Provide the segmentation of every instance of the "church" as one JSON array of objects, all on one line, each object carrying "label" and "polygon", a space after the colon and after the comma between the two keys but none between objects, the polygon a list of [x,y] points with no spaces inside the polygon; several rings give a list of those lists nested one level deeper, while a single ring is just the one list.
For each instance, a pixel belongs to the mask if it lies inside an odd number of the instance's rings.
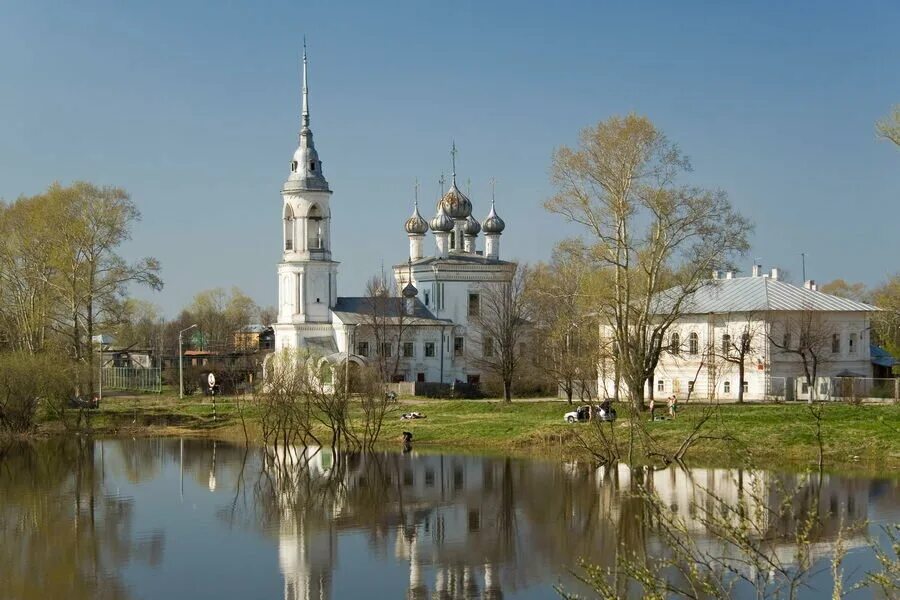
[{"label": "church", "polygon": [[420,214],[417,200],[404,226],[409,245],[409,255],[393,267],[395,310],[374,326],[370,297],[338,297],[339,250],[332,248],[332,192],[314,143],[310,124],[307,57],[304,49],[301,126],[298,146],[290,163],[290,172],[282,189],[282,256],[278,266],[278,315],[275,327],[275,349],[306,349],[336,366],[347,362],[362,366],[389,357],[396,366],[391,375],[392,380],[451,384],[455,382],[479,383],[482,377],[476,358],[491,357],[492,341],[480,335],[472,319],[478,315],[480,290],[486,285],[512,281],[517,263],[501,260],[500,239],[506,226],[491,201],[490,211],[481,223],[474,217],[472,201],[456,186],[455,143],[452,151],[453,171],[449,187],[437,203],[434,216],[429,222]]}]

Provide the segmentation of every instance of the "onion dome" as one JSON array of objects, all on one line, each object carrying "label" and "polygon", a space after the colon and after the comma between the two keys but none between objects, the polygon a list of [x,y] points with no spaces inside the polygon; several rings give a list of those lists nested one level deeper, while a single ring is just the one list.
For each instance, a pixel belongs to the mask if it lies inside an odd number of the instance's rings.
[{"label": "onion dome", "polygon": [[454,226],[454,221],[448,215],[444,208],[443,204],[439,203],[437,213],[431,222],[431,230],[437,232],[449,232],[453,230]]},{"label": "onion dome", "polygon": [[472,202],[456,187],[455,178],[450,188],[442,198],[438,204],[442,206],[449,217],[460,220],[468,218],[471,214],[472,210]]},{"label": "onion dome", "polygon": [[464,235],[471,236],[477,236],[481,229],[481,225],[473,216],[469,215],[466,220],[463,230]]},{"label": "onion dome", "polygon": [[490,213],[484,221],[482,227],[483,231],[487,234],[501,234],[505,228],[505,222],[497,215],[492,201]]},{"label": "onion dome", "polygon": [[428,230],[428,224],[418,211],[417,205],[416,204],[413,214],[405,223],[405,229],[408,234],[415,235],[424,235]]},{"label": "onion dome", "polygon": [[412,298],[416,297],[418,292],[417,288],[413,285],[411,281],[406,284],[406,285],[402,290],[402,296],[405,298]]}]

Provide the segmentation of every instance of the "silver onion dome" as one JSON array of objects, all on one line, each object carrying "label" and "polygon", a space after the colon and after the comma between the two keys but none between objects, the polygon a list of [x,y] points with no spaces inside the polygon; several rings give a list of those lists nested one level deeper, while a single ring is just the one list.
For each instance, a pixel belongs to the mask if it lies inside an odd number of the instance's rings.
[{"label": "silver onion dome", "polygon": [[402,296],[405,298],[413,298],[417,296],[418,291],[416,287],[410,281],[406,285],[402,290]]},{"label": "silver onion dome", "polygon": [[460,220],[465,219],[471,215],[472,209],[472,202],[458,189],[454,180],[450,188],[439,201],[439,205],[442,206],[449,217]]},{"label": "silver onion dome", "polygon": [[481,229],[481,224],[471,215],[469,215],[466,220],[465,224],[463,228],[463,234],[470,236],[477,236]]},{"label": "silver onion dome", "polygon": [[489,214],[482,224],[483,231],[487,234],[501,234],[505,228],[505,223],[496,213],[493,203]]},{"label": "silver onion dome", "polygon": [[434,218],[431,221],[431,230],[437,232],[449,232],[453,230],[454,226],[454,221],[447,214],[442,203],[438,204],[438,211]]},{"label": "silver onion dome", "polygon": [[428,232],[428,223],[421,215],[418,210],[417,206],[416,206],[412,215],[407,220],[405,224],[405,229],[408,234],[423,235]]}]

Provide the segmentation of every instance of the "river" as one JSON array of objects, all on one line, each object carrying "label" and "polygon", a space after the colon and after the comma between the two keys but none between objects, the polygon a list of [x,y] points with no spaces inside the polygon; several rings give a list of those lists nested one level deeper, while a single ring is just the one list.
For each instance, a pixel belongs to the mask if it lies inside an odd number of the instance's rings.
[{"label": "river", "polygon": [[[766,558],[790,570],[796,566],[796,534],[810,516],[815,517],[809,532],[812,575],[806,579],[800,597],[829,598],[832,584],[828,560],[839,538],[848,552],[843,567],[854,582],[876,566],[868,536],[885,541],[880,527],[900,521],[900,481],[893,477],[850,477],[831,473],[674,467],[657,471],[543,460],[412,452],[337,456],[328,449],[275,451],[201,439],[92,439],[69,437],[0,446],[0,597],[21,600],[52,598],[242,599],[435,598],[529,599],[558,597],[555,586],[587,595],[589,591],[572,576],[582,558],[605,567],[614,564],[617,554],[652,558],[670,556],[660,526],[677,521],[691,540],[714,555],[729,555],[726,545],[710,534],[710,497],[724,506],[739,506],[756,534],[767,539]],[[755,568],[728,557],[737,596],[749,595]],[[651,490],[670,520],[661,519],[637,488]],[[766,505],[790,507],[778,516]],[[853,597],[880,597],[867,591]]]}]

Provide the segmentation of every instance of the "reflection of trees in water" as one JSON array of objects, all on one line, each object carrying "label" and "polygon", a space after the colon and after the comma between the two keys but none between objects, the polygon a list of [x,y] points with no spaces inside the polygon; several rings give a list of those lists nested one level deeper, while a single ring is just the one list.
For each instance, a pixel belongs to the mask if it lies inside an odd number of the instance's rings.
[{"label": "reflection of trees in water", "polygon": [[0,510],[0,590],[11,597],[26,600],[32,598],[127,598],[128,591],[117,576],[121,567],[137,559],[154,565],[161,561],[163,546],[162,533],[156,532],[135,541],[132,529],[133,500],[110,494],[104,487],[99,445],[85,438],[55,438],[47,441],[17,444],[5,448],[0,463],[0,489],[3,495]]}]

